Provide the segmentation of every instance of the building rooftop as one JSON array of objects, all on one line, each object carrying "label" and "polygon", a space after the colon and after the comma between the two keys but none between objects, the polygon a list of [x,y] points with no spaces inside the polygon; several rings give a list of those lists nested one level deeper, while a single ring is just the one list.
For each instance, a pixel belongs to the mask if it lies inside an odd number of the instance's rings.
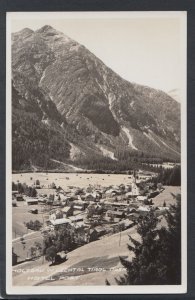
[{"label": "building rooftop", "polygon": [[38,202],[38,199],[34,198],[26,198],[26,202]]},{"label": "building rooftop", "polygon": [[56,226],[54,225],[59,225],[68,223],[72,223],[71,222],[69,219],[65,218],[60,218],[62,219],[58,219],[52,220],[51,218],[50,222],[52,223],[52,225]]},{"label": "building rooftop", "polygon": [[77,216],[73,216],[69,217],[70,220],[74,222],[75,221],[83,220],[83,215],[75,215]]},{"label": "building rooftop", "polygon": [[60,210],[63,212],[67,212],[72,208],[68,206],[65,207]]}]

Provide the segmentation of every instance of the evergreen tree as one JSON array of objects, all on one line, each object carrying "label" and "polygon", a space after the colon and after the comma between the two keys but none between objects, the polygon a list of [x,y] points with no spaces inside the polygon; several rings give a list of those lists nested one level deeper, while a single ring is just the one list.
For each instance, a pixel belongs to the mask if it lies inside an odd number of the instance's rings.
[{"label": "evergreen tree", "polygon": [[[163,227],[159,229],[157,227],[159,220],[155,215],[153,210],[149,212],[146,216],[140,217],[138,220],[137,231],[140,236],[140,240],[138,241],[129,236],[131,244],[127,247],[134,255],[131,261],[125,259],[120,257],[121,264],[126,268],[126,274],[119,278],[115,278],[118,285],[146,285],[181,284],[181,205],[180,201],[181,199],[180,194],[176,196],[177,205],[171,206],[170,212],[167,212],[166,218],[167,222],[167,228]],[[107,279],[105,284],[110,284]]]},{"label": "evergreen tree", "polygon": [[54,261],[55,263],[55,258],[57,255],[57,251],[56,247],[52,245],[53,246],[49,247],[46,251],[46,255],[45,256],[46,260],[51,261],[53,265]]}]

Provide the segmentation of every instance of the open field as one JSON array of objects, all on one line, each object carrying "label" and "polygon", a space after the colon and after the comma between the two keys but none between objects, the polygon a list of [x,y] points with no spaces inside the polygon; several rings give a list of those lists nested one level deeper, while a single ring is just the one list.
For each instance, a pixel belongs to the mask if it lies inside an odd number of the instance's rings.
[{"label": "open field", "polygon": [[80,187],[82,188],[86,187],[90,185],[99,185],[107,187],[111,185],[119,185],[123,183],[127,184],[132,182],[132,179],[130,175],[122,174],[101,174],[69,173],[47,173],[49,174],[43,173],[22,173],[17,174],[12,174],[12,179],[16,184],[18,180],[20,183],[25,183],[28,185],[32,185],[37,179],[40,181],[40,185],[47,188],[53,181],[57,187],[60,186],[64,189],[66,189],[70,186]]},{"label": "open field", "polygon": [[32,231],[32,232],[27,234],[22,237],[24,237],[25,245],[22,244],[19,237],[13,240],[15,241],[12,241],[12,246],[14,250],[14,254],[15,252],[18,256],[18,262],[23,261],[27,258],[29,258],[31,257],[30,252],[30,248],[35,245],[34,244],[35,242],[39,242],[42,246],[43,244],[43,238],[40,232],[41,231]]},{"label": "open field", "polygon": [[[114,277],[115,277],[124,272],[119,261],[119,256],[129,257],[130,253],[127,248],[127,244],[129,241],[128,235],[130,234],[135,238],[140,238],[136,232],[136,227],[124,231],[102,239],[88,244],[82,247],[76,249],[67,255],[68,260],[60,265],[50,266],[48,262],[41,264],[41,260],[39,260],[39,266],[36,261],[32,269],[32,263],[26,263],[13,267],[14,276],[13,281],[14,285],[25,285],[73,285],[87,284],[88,285],[105,285],[105,279],[108,278],[114,285]],[[16,273],[15,269],[23,269],[23,273],[21,272]],[[70,271],[69,276],[66,277],[67,271]],[[43,280],[43,277],[48,277],[48,280]],[[78,271],[80,268],[80,275],[78,275]],[[86,268],[90,268],[86,273]],[[98,271],[94,269],[99,267]],[[73,271],[75,267],[76,271]]]},{"label": "open field", "polygon": [[164,186],[164,191],[158,195],[153,199],[154,205],[155,206],[163,206],[164,201],[165,201],[167,206],[175,204],[175,202],[176,202],[174,198],[171,194],[172,193],[176,195],[177,194],[181,193],[181,187],[179,186]]},{"label": "open field", "polygon": [[[128,250],[127,245],[129,242],[129,235],[131,235],[134,239],[139,240],[139,236],[136,231],[136,227],[134,227],[124,231],[85,245],[68,253],[66,261],[58,265],[51,265],[40,257],[38,260],[26,262],[20,265],[13,266],[13,283],[15,286],[19,285],[30,286],[34,285],[51,286],[66,286],[89,285],[105,285],[105,280],[108,279],[112,285],[116,283],[114,278],[123,275],[125,271],[118,257],[121,256],[131,260],[134,254]],[[162,220],[160,226],[164,226]]]},{"label": "open field", "polygon": [[[42,224],[44,219],[44,214],[41,213],[35,214],[33,214],[27,211],[32,208],[37,208],[40,213],[42,208],[40,205],[33,205],[33,207],[27,206],[24,202],[20,202],[17,207],[13,207],[12,210],[12,239],[13,239],[12,243],[14,250],[14,251],[18,256],[18,261],[22,261],[26,259],[26,258],[30,256],[30,252],[29,249],[33,246],[34,242],[38,242],[43,243],[43,238],[40,232],[41,231],[34,231],[30,230],[25,226],[24,222],[29,222],[31,219],[32,221],[39,220]],[[25,246],[21,243],[20,238],[24,237],[25,242]]]},{"label": "open field", "polygon": [[[23,201],[21,202],[17,202],[18,207],[12,207],[12,233],[13,239],[21,236],[30,232],[32,231],[30,230],[28,230],[24,223],[25,222],[29,222],[31,219],[32,221],[39,220],[42,224],[43,222],[44,214],[41,213],[42,209],[42,206],[40,205],[27,206],[25,202]],[[29,212],[30,209],[34,208],[32,209],[38,209],[39,213],[37,214],[33,214]]]}]

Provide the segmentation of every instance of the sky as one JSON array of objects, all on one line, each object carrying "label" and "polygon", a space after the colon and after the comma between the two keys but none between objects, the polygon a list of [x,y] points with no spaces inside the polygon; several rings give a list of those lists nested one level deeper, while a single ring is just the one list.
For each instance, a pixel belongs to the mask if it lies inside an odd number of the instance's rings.
[{"label": "sky", "polygon": [[45,25],[49,25],[60,31],[85,46],[108,66],[126,80],[148,86],[168,92],[172,90],[176,93],[180,90],[182,77],[181,76],[184,60],[181,54],[183,39],[181,21],[182,14],[176,13],[161,13],[158,14],[144,13],[136,15],[132,13],[111,14],[85,13],[60,14],[52,13],[33,13],[11,13],[11,31],[15,32],[27,27],[36,30]]}]

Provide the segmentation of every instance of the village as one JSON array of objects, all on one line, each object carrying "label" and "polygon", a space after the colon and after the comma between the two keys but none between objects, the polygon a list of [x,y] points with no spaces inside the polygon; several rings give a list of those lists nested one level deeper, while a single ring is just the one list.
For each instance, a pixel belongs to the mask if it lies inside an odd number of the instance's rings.
[{"label": "village", "polygon": [[[118,185],[111,185],[107,187],[99,185],[92,185],[90,184],[86,187],[81,188],[73,186],[68,186],[67,190],[59,186],[57,188],[54,183],[43,186],[39,180],[32,183],[32,187],[36,192],[33,197],[26,196],[24,193],[20,193],[16,190],[12,190],[12,204],[13,208],[16,212],[21,209],[25,209],[23,215],[21,213],[19,222],[23,223],[28,227],[27,232],[39,231],[43,238],[61,227],[69,229],[74,236],[74,239],[78,247],[132,227],[136,225],[136,221],[140,215],[145,215],[152,209],[154,209],[156,216],[162,216],[169,208],[165,201],[159,206],[155,205],[155,197],[164,191],[162,184],[155,184],[151,182],[151,178],[156,174],[145,174],[140,170],[129,175],[125,183]],[[28,222],[23,222],[22,216],[28,217]],[[32,227],[38,224],[38,228]],[[23,239],[23,235],[21,235],[21,240]],[[69,180],[67,175],[66,180]]]}]

